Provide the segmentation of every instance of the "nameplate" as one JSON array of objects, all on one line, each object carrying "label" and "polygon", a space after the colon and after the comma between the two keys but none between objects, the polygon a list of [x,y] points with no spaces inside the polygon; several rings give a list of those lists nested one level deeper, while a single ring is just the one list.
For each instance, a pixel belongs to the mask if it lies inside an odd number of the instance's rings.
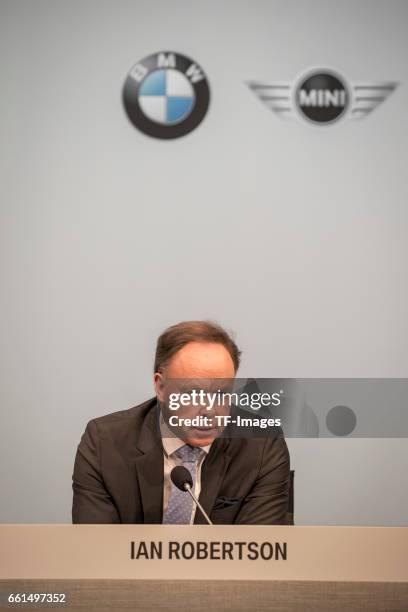
[{"label": "nameplate", "polygon": [[385,527],[220,526],[118,525],[0,525],[1,560],[0,565],[0,579],[145,579],[178,580],[287,580],[408,582],[408,528]]}]

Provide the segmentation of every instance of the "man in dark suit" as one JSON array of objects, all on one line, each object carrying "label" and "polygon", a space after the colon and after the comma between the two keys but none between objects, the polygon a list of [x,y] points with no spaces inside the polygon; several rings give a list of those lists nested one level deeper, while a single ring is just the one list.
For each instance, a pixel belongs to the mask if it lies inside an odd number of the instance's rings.
[{"label": "man in dark suit", "polygon": [[[170,327],[160,337],[157,344],[154,374],[156,397],[136,407],[94,419],[89,422],[78,447],[73,474],[73,523],[137,523],[198,524],[206,522],[201,512],[196,509],[189,495],[175,487],[170,478],[170,471],[177,465],[184,465],[191,472],[194,492],[214,524],[285,524],[289,487],[289,454],[283,435],[229,436],[227,428],[215,425],[215,419],[204,425],[169,427],[168,385],[170,381],[233,379],[239,366],[240,352],[229,334],[217,324],[201,321],[189,321]],[[180,406],[177,413],[180,420],[192,415],[191,406]],[[203,408],[194,411],[210,417],[217,413],[217,408]]]}]

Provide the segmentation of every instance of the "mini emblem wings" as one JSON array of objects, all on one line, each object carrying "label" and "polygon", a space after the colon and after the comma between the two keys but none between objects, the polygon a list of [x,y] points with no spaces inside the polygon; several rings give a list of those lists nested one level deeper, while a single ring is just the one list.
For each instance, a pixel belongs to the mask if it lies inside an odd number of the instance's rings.
[{"label": "mini emblem wings", "polygon": [[251,81],[246,83],[254,93],[267,107],[285,118],[292,117],[294,116],[294,106],[292,100],[292,94],[293,84],[289,82],[285,82],[269,84],[257,81]]},{"label": "mini emblem wings", "polygon": [[397,88],[398,82],[369,82],[365,83],[357,83],[351,84],[352,96],[350,115],[351,118],[361,118],[370,113],[389,97],[392,92]]},{"label": "mini emblem wings", "polygon": [[[389,97],[389,95],[398,87],[398,82],[358,82],[349,85],[349,106],[347,115],[351,118],[361,118],[370,113]],[[292,118],[296,115],[295,108],[295,82],[279,82],[269,83],[258,81],[248,81],[247,85],[263,104],[283,118]]]}]

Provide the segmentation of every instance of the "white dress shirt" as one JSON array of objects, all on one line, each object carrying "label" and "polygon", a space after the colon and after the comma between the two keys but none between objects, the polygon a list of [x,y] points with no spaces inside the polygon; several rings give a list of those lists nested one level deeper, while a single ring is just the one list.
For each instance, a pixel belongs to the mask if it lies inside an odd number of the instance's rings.
[{"label": "white dress shirt", "polygon": [[[170,474],[173,468],[182,464],[182,460],[174,454],[177,450],[186,444],[186,442],[176,437],[173,432],[169,429],[163,418],[162,414],[160,414],[160,429],[163,447],[164,473],[163,506],[163,517],[167,509],[170,497],[172,484]],[[212,443],[200,447],[202,451],[196,463],[196,470],[193,493],[198,499],[201,488],[201,470],[203,462],[211,447]],[[193,504],[190,524],[193,524],[196,510],[196,504]]]}]

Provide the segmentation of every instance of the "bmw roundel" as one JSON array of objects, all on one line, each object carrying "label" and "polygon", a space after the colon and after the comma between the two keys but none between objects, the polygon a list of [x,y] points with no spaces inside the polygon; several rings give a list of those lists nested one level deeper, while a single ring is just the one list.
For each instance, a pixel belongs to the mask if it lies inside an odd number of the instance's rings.
[{"label": "bmw roundel", "polygon": [[208,81],[204,72],[198,64],[188,57],[169,51],[163,51],[146,57],[133,66],[127,76],[123,91],[123,100],[126,112],[133,125],[147,135],[161,139],[173,139],[186,135],[197,127],[206,115],[209,106],[210,94]]}]

